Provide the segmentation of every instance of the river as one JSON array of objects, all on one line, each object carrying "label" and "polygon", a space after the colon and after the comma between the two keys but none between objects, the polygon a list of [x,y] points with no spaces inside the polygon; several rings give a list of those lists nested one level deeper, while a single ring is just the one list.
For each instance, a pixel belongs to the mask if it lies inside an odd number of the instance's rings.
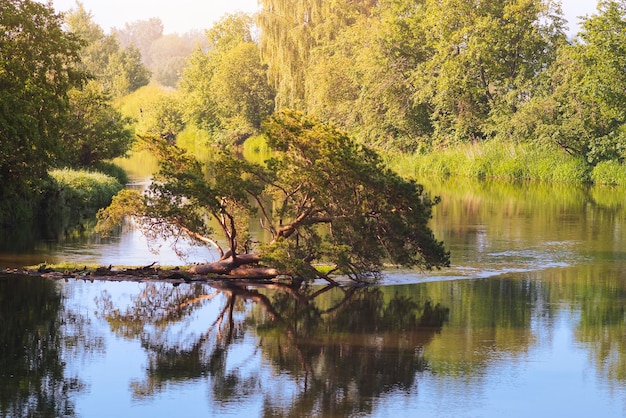
[{"label": "river", "polygon": [[[433,230],[452,252],[452,268],[431,272],[389,269],[378,287],[331,289],[319,284],[299,290],[286,286],[252,287],[205,284],[181,285],[49,280],[17,276],[0,276],[0,416],[153,417],[259,416],[374,417],[626,417],[626,196],[625,189],[449,180],[445,182],[425,181],[426,189],[442,198],[432,221]],[[87,235],[2,252],[0,261],[4,266],[50,262],[68,258],[107,265],[194,262],[214,258],[210,251],[198,249],[182,261],[164,245],[154,254],[136,231],[129,230],[106,242]]]}]

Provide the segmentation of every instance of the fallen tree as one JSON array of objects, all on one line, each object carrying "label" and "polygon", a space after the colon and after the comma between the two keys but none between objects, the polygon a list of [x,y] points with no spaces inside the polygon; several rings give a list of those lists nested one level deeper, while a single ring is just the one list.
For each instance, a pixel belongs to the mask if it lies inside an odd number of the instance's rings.
[{"label": "fallen tree", "polygon": [[[156,156],[161,167],[148,191],[124,190],[115,197],[112,205],[98,213],[98,230],[104,234],[130,216],[150,240],[158,241],[172,237],[175,243],[184,238],[215,247],[220,256],[218,261],[190,268],[192,274],[221,274],[246,277],[273,277],[281,275],[306,280],[320,277],[332,282],[330,274],[339,273],[358,281],[376,277],[385,263],[428,269],[449,265],[449,254],[427,225],[437,200],[428,196],[420,185],[402,178],[386,167],[377,153],[352,141],[348,135],[332,126],[294,112],[283,112],[270,117],[264,125],[264,134],[274,155],[262,164],[245,161],[229,150],[218,150],[205,163],[181,149],[159,138],[143,137],[141,143]],[[250,219],[257,219],[264,233],[254,237],[250,234]],[[313,263],[323,263],[329,267],[323,274]]]}]

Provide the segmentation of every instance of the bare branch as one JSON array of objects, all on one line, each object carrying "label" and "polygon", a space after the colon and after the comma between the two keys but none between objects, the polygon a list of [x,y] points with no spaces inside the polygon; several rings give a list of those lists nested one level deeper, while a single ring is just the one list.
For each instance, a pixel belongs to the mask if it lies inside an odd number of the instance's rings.
[{"label": "bare branch", "polygon": [[224,254],[224,252],[221,246],[214,240],[204,236],[189,229],[181,224],[176,225],[190,237],[196,240],[215,247],[219,253],[221,258]]},{"label": "bare branch", "polygon": [[264,218],[268,221],[268,227],[264,227],[262,218],[261,220],[261,224],[262,228],[267,230],[271,233],[273,237],[275,237],[277,232],[273,225],[272,219],[271,219],[266,210],[265,206],[262,202],[257,194],[251,193],[249,190],[248,193],[249,194],[254,198],[257,203],[258,207],[260,208]]}]

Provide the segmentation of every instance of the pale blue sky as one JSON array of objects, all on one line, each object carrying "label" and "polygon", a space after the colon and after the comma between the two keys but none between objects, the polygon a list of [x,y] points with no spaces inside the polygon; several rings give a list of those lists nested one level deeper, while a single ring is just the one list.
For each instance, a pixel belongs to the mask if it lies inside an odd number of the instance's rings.
[{"label": "pale blue sky", "polygon": [[[210,27],[225,14],[238,11],[253,12],[258,9],[258,0],[82,0],[84,7],[92,12],[95,21],[107,31],[112,27],[122,28],[124,24],[140,20],[146,20],[153,17],[159,17],[164,24],[166,34],[174,32],[182,33],[194,29],[205,29]],[[562,0],[563,9],[570,28],[570,32],[574,34],[578,29],[578,16],[590,14],[596,10],[597,0]],[[76,6],[75,0],[53,0],[53,4],[58,11],[64,11]]]},{"label": "pale blue sky", "polygon": [[[163,21],[165,33],[183,33],[193,29],[208,29],[225,14],[239,11],[248,12],[255,12],[258,8],[258,0],[82,0],[81,2],[87,11],[91,11],[95,21],[107,32],[113,27],[122,28],[126,23],[158,17]],[[76,6],[76,0],[53,0],[53,4],[56,10],[65,11]]]}]

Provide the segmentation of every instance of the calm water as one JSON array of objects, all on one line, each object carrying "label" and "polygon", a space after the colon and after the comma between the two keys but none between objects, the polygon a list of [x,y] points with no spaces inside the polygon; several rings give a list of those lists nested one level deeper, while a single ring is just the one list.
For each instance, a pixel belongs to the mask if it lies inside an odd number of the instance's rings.
[{"label": "calm water", "polygon": [[[0,275],[0,416],[155,417],[272,416],[479,417],[626,417],[626,194],[624,190],[453,182],[426,186],[443,198],[431,225],[452,252],[452,268],[438,272],[389,271],[380,286],[357,289],[327,289],[320,285],[303,289],[194,285],[69,282]],[[164,246],[158,254],[150,253],[140,236],[130,231],[107,243],[79,237],[60,244],[41,243],[33,250],[5,251],[0,260],[4,265],[72,258],[105,264],[182,263]],[[213,258],[211,252],[192,252],[188,262]]]}]

